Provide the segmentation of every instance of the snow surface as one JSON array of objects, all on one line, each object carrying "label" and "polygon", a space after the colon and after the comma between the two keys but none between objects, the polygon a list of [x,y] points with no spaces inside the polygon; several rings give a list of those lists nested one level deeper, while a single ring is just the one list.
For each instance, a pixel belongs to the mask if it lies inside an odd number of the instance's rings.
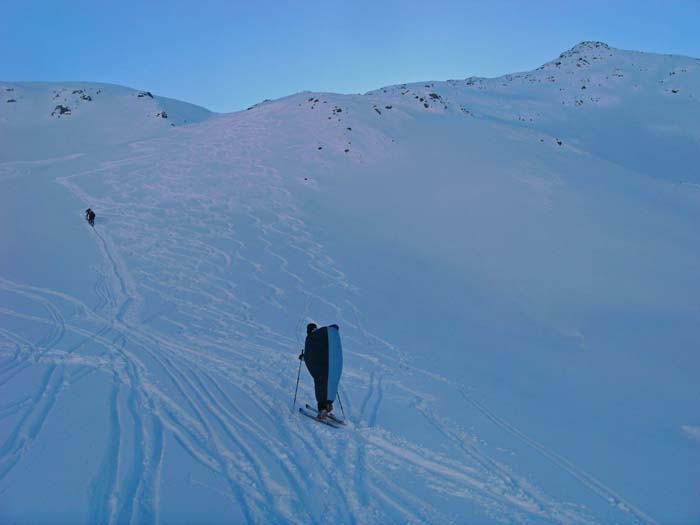
[{"label": "snow surface", "polygon": [[[697,523],[700,519],[699,265],[700,261],[700,60],[611,49],[603,43],[585,42],[535,71],[491,79],[473,78],[392,86],[359,96],[304,92],[226,116],[131,89],[90,83],[0,83],[0,521],[11,523],[622,523]],[[350,425],[342,430],[316,424],[291,410],[305,323],[340,324],[346,358],[340,396]],[[302,369],[299,400],[313,403],[312,382]],[[98,213],[94,230],[81,217],[88,205]],[[71,114],[50,115],[61,103]]]}]

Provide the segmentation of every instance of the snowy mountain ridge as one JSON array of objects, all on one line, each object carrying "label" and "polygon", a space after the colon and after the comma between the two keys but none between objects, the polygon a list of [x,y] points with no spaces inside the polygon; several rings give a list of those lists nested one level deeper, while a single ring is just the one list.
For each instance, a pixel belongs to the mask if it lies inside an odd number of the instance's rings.
[{"label": "snowy mountain ridge", "polygon": [[156,135],[168,127],[202,121],[211,116],[209,111],[195,105],[155,96],[147,91],[139,91],[116,85],[86,82],[0,82],[0,138],[5,146],[0,151],[0,159],[32,159],[33,142],[40,141],[44,150],[52,148],[55,155],[74,154],[83,148],[123,143]]},{"label": "snowy mountain ridge", "polygon": [[[695,59],[616,50],[598,42],[583,42],[535,71],[498,77],[400,84],[358,95],[304,92],[224,115],[126,88],[88,83],[0,83],[0,120],[0,489],[0,521],[44,523],[427,523],[620,524],[691,523],[699,519],[698,374],[700,172],[700,62]],[[349,427],[332,430],[292,411],[305,323],[340,324],[345,366],[339,390]],[[302,368],[298,400],[314,403],[313,385]],[[88,206],[98,213],[94,229],[81,216]]]},{"label": "snowy mountain ridge", "polygon": [[[700,117],[700,59],[617,50],[599,42],[583,42],[534,71],[507,75],[492,79],[470,77],[464,80],[433,81],[390,86],[369,92],[362,96],[325,94],[308,92],[265,103],[274,107],[279,104],[282,111],[292,111],[294,101],[301,110],[321,109],[320,115],[349,138],[353,114],[372,115],[380,129],[379,118],[394,119],[397,124],[404,118],[412,119],[425,112],[493,121],[531,130],[533,138],[546,144],[577,148],[654,177],[662,176],[678,182],[700,183],[698,170],[687,168],[694,165],[699,134],[697,122]],[[335,151],[352,152],[349,141],[340,138],[334,142]]]}]

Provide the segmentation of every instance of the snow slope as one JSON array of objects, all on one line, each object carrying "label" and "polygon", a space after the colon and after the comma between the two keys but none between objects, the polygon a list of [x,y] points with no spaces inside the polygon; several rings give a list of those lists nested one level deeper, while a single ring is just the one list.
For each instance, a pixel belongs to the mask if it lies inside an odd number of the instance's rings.
[{"label": "snow slope", "polygon": [[78,152],[113,144],[118,144],[157,135],[168,127],[205,120],[212,115],[209,111],[198,106],[115,85],[84,82],[64,82],[59,84],[42,82],[0,82],[0,140],[4,146],[0,149],[0,160],[32,160]]},{"label": "snow slope", "polygon": [[[0,112],[2,202],[0,276],[0,517],[7,522],[448,523],[693,523],[700,519],[698,415],[699,235],[700,60],[623,51],[587,41],[535,71],[505,77],[399,85],[360,95],[301,93],[235,114],[214,116],[174,101],[167,117],[182,109],[175,127],[151,116],[161,100],[118,90],[104,97],[106,117],[49,120],[44,110],[22,116]],[[340,324],[346,356],[340,394],[350,427],[335,431],[290,411],[305,323]],[[303,369],[299,399],[313,402],[312,382]],[[80,217],[88,205],[98,212],[95,230]]]}]

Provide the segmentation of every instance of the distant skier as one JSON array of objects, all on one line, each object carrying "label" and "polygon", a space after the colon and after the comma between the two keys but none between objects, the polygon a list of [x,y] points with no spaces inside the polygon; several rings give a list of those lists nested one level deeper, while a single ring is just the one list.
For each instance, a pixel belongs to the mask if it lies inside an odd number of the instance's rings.
[{"label": "distant skier", "polygon": [[314,380],[316,397],[318,409],[318,417],[323,420],[333,411],[333,402],[336,397],[343,366],[343,357],[338,325],[334,324],[326,327],[318,328],[316,324],[310,322],[307,326],[307,333],[304,350],[299,359],[304,361]]},{"label": "distant skier", "polygon": [[95,213],[95,212],[89,208],[85,211],[85,217],[89,224],[94,227]]}]

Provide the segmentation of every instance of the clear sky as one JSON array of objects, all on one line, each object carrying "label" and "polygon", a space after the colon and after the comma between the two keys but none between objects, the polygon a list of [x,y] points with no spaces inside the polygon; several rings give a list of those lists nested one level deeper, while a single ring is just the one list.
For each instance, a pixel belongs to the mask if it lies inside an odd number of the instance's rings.
[{"label": "clear sky", "polygon": [[536,68],[582,40],[600,40],[619,48],[700,57],[700,0],[657,1],[637,0],[524,0],[458,1],[372,0],[275,1],[267,0],[167,0],[114,1],[104,0],[1,0],[0,5],[0,79],[7,81],[30,80],[79,80],[116,83],[195,103],[216,111],[236,111],[267,98],[273,99],[304,90],[356,93],[403,82],[497,75]]}]

